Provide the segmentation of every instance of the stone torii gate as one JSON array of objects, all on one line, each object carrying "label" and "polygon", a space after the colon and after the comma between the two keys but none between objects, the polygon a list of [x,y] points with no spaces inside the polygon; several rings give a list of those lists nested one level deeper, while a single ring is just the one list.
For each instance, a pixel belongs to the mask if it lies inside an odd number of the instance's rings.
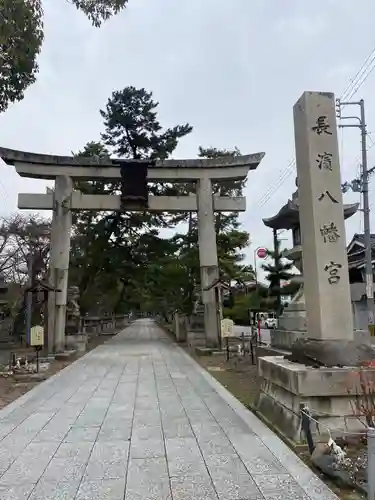
[{"label": "stone torii gate", "polygon": [[246,199],[242,197],[229,197],[213,196],[212,182],[233,179],[245,179],[249,171],[257,168],[265,153],[260,153],[241,156],[210,159],[167,160],[151,162],[147,160],[123,160],[104,158],[81,158],[40,154],[0,148],[0,156],[6,164],[14,166],[19,176],[56,181],[54,191],[47,190],[47,194],[18,194],[18,209],[53,210],[51,239],[50,274],[51,284],[59,291],[54,294],[52,312],[48,324],[48,342],[50,351],[58,352],[63,350],[65,345],[65,324],[72,215],[72,211],[86,210],[105,211],[144,211],[145,207],[134,203],[124,209],[120,195],[97,195],[84,194],[73,189],[73,181],[86,180],[121,181],[121,170],[124,166],[136,163],[147,165],[147,181],[158,181],[176,183],[192,182],[196,183],[196,196],[148,196],[147,211],[156,212],[198,212],[199,255],[200,261],[202,295],[207,346],[216,348],[219,344],[219,328],[215,290],[209,286],[219,277],[214,212],[240,212],[246,210]]}]

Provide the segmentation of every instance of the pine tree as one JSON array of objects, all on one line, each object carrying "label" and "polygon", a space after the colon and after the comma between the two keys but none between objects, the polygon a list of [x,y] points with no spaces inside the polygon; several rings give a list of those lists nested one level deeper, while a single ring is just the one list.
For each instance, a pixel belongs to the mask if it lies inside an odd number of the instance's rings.
[{"label": "pine tree", "polygon": [[267,250],[267,255],[273,260],[273,264],[263,264],[262,267],[265,272],[266,270],[266,278],[269,283],[269,287],[268,294],[273,300],[274,307],[277,313],[281,314],[281,281],[289,281],[293,276],[292,270],[293,268],[293,263],[287,261],[281,257],[282,253],[280,250],[280,241],[277,239],[277,248],[273,250]]},{"label": "pine tree", "polygon": [[[114,290],[113,307],[119,308],[122,302],[126,301],[136,308],[143,302],[144,285],[148,271],[148,265],[155,256],[152,252],[162,255],[164,242],[158,235],[158,229],[170,227],[174,220],[164,214],[124,212],[115,212],[103,214],[88,211],[79,213],[75,218],[74,234],[75,242],[74,250],[75,266],[75,274],[72,278],[80,288],[81,296],[81,307],[92,303],[93,288],[99,291]],[[109,155],[129,159],[164,159],[169,157],[177,146],[179,139],[190,133],[193,128],[188,124],[180,125],[164,130],[157,118],[157,109],[158,103],[153,100],[151,92],[133,87],[127,87],[121,91],[115,91],[108,100],[105,110],[100,111],[104,121],[105,131],[102,135],[102,143],[89,142],[78,155],[83,156],[98,156]],[[121,182],[81,181],[75,186],[84,193],[97,194],[118,194],[121,187]],[[170,190],[170,186],[159,184],[149,185],[150,193],[164,194]]]}]

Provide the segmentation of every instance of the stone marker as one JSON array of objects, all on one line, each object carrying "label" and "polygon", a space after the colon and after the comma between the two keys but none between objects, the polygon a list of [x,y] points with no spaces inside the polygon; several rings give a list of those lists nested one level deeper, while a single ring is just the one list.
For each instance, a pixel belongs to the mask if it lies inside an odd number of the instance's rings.
[{"label": "stone marker", "polygon": [[295,141],[299,197],[300,220],[305,286],[306,307],[308,312],[308,337],[312,339],[353,339],[353,324],[350,292],[342,195],[335,109],[335,99],[333,93],[305,92],[294,106]]},{"label": "stone marker", "polygon": [[374,359],[375,351],[360,338],[355,338],[354,334],[350,291],[342,194],[335,110],[335,99],[333,93],[314,92],[305,92],[294,106],[294,119],[300,222],[307,321],[307,338],[297,340],[292,347],[291,361],[316,366],[357,366],[368,360]]},{"label": "stone marker", "polygon": [[[346,429],[356,432],[362,428],[358,414],[354,414],[353,403],[355,396],[351,388],[353,377],[358,377],[358,366],[364,366],[366,361],[374,359],[375,351],[370,344],[363,343],[363,337],[354,337],[350,295],[343,206],[342,201],[335,112],[335,101],[333,93],[305,92],[294,107],[294,114],[299,208],[307,324],[307,337],[300,338],[293,344],[291,356],[267,356],[258,358],[259,376],[261,383],[258,410],[287,436],[297,441],[301,441],[301,407],[308,407],[312,416],[329,429]],[[366,369],[366,375],[372,384],[375,379],[374,369]]]}]

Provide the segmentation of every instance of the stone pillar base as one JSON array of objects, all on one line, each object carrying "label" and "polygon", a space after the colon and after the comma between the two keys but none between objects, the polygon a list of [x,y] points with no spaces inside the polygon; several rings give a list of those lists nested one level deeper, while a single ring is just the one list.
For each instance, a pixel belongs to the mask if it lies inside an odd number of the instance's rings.
[{"label": "stone pillar base", "polygon": [[[261,387],[257,407],[260,413],[265,417],[286,436],[296,442],[300,442],[305,440],[300,431],[301,405],[306,405],[309,409],[311,416],[322,424],[318,430],[316,424],[312,423],[312,434],[326,434],[325,425],[333,430],[337,429],[337,434],[341,435],[338,429],[355,432],[363,431],[364,427],[355,414],[355,394],[360,394],[358,368],[321,368],[317,369],[288,361],[282,356],[267,356],[258,359]],[[375,383],[375,368],[362,368],[365,379],[370,382]]]},{"label": "stone pillar base", "polygon": [[66,335],[65,339],[66,347],[67,348],[69,349],[73,349],[79,352],[84,352],[87,350],[87,346],[88,338],[86,334],[75,334],[73,335]]},{"label": "stone pillar base", "polygon": [[187,333],[187,340],[188,346],[195,349],[197,347],[206,347],[206,335],[204,330],[189,330]]},{"label": "stone pillar base", "polygon": [[364,340],[362,335],[351,340],[339,339],[314,339],[306,337],[297,339],[293,345],[288,359],[295,363],[301,363],[304,365],[316,367],[340,367],[349,366],[354,367],[363,366],[366,362],[375,360],[375,349],[370,345],[369,336]]},{"label": "stone pillar base", "polygon": [[271,347],[288,350],[291,350],[292,346],[297,339],[303,338],[307,336],[307,331],[297,330],[293,330],[275,329],[270,332],[271,343]]}]

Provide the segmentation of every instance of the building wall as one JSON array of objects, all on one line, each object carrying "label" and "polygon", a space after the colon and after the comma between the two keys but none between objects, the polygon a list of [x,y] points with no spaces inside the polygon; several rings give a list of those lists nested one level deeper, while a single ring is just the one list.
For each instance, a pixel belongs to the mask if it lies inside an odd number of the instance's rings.
[{"label": "building wall", "polygon": [[366,303],[364,300],[357,302],[352,302],[353,313],[353,317],[354,329],[359,330],[367,330],[368,326],[368,317],[367,312]]}]

